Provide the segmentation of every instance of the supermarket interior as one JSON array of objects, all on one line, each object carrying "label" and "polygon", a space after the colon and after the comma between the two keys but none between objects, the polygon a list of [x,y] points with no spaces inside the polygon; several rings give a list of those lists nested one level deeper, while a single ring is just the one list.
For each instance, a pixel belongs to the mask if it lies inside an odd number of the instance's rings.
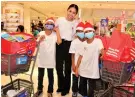
[{"label": "supermarket interior", "polygon": [[1,1],[1,97],[135,97],[135,71],[134,67],[135,63],[135,1],[76,1],[78,0],[70,1],[65,1],[59,0],[61,1]]}]

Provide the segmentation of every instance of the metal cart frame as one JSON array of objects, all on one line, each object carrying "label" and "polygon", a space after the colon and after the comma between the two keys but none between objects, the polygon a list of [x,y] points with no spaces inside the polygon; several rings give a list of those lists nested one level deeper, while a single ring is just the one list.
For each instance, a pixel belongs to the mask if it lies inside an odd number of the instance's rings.
[{"label": "metal cart frame", "polygon": [[[131,66],[130,64],[126,64],[126,66],[125,66],[121,64],[121,66],[119,64],[117,68],[117,65],[115,69],[115,66],[113,69],[113,65],[111,68],[109,67],[105,68],[105,67],[102,67],[102,69],[101,78],[104,83],[101,84],[103,84],[102,87],[104,87],[100,90],[96,91],[95,90],[94,97],[112,97],[117,94],[119,90],[120,91],[122,92],[122,90],[125,94],[128,93],[126,94],[130,94],[134,95],[131,97],[135,97],[135,84],[132,84],[132,86],[128,86],[121,83],[125,82],[124,83],[128,81],[128,78],[129,80],[134,69],[133,67],[132,69],[132,66],[133,66],[134,67],[135,65],[135,61],[134,61]],[[133,88],[134,88],[134,93],[130,93],[129,91],[125,89],[125,90],[122,88],[130,88],[128,87]],[[105,85],[106,81],[108,84],[108,88],[105,89]],[[119,71],[117,71],[117,69],[120,70],[118,69],[122,66],[122,69]],[[123,95],[121,96],[119,97],[128,97]],[[123,71],[126,69],[128,71]],[[126,78],[121,78],[124,76]],[[106,68],[110,68],[110,69],[108,69]],[[109,65],[108,62],[107,64]],[[102,65],[104,66],[104,64]],[[130,66],[130,70],[129,68]],[[110,93],[114,93],[112,94]],[[109,96],[107,96],[108,94]],[[113,95],[111,96],[109,95]],[[114,73],[111,73],[112,72]],[[105,75],[102,75],[103,74]]]},{"label": "metal cart frame", "polygon": [[[35,66],[38,54],[39,48],[39,44],[38,44],[36,49],[34,50],[36,51],[35,55],[31,57],[30,64],[30,66],[32,66],[30,74],[24,73],[25,75],[29,75],[30,77],[30,81],[32,85],[32,93],[34,96],[34,84],[33,79],[32,79]],[[11,54],[7,54],[8,56],[8,61],[9,59],[8,64],[8,76],[10,76],[10,79],[13,86],[13,80],[12,75],[13,75],[15,74],[11,74],[10,67],[11,62],[10,64],[10,62]],[[31,62],[34,61],[33,63]],[[18,72],[17,74],[19,74]]]}]

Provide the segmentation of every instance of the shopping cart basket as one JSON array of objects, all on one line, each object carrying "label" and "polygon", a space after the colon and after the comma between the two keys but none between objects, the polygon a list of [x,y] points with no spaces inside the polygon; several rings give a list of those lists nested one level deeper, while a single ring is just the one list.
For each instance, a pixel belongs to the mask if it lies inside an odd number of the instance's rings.
[{"label": "shopping cart basket", "polygon": [[[129,90],[123,89],[127,87],[126,86],[120,87],[112,87],[114,86],[110,87],[103,93],[101,93],[103,94],[98,97],[135,97],[134,94],[134,93],[127,91]],[[133,87],[134,87],[134,86],[133,85]]]},{"label": "shopping cart basket", "polygon": [[101,75],[102,80],[106,82],[110,82],[114,85],[120,85],[127,82],[129,80],[134,69],[134,63],[127,63],[115,62],[104,60],[103,62],[102,73],[102,77]]},{"label": "shopping cart basket", "polygon": [[24,90],[16,94],[14,97],[30,97],[32,92],[32,83],[30,81],[19,79],[17,79],[13,81],[12,82],[1,87],[1,97],[7,97],[7,92],[10,90],[21,90],[19,89],[24,88]]},{"label": "shopping cart basket", "polygon": [[29,37],[29,39],[25,41],[21,42],[12,42],[7,40],[3,38],[1,38],[1,44],[2,42],[1,49],[2,49],[1,52],[2,52],[1,55],[1,71],[3,75],[3,73],[7,75],[8,75],[20,73],[27,72],[29,69],[33,53],[34,53],[36,46],[36,41],[34,37],[32,35],[24,33],[13,33],[10,35],[21,35]]}]

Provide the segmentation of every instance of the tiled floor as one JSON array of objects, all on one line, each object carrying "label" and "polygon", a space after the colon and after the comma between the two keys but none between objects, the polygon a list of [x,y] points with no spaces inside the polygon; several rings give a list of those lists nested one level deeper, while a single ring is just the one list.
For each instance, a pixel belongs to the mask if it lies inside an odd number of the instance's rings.
[{"label": "tiled floor", "polygon": [[[54,73],[54,90],[53,97],[61,97],[61,95],[56,93],[57,87],[57,75],[55,70]],[[37,83],[37,77],[38,73],[37,66],[35,66],[34,73],[33,74],[34,88],[34,89],[36,93]],[[42,96],[40,97],[47,97],[47,89],[48,85],[47,87],[48,82],[47,75],[45,71],[44,84],[44,92]],[[1,78],[1,85],[4,85],[10,82],[10,80],[9,76],[2,75]],[[29,80],[30,77],[28,75],[22,74],[20,74],[16,76],[13,76],[13,80],[18,78],[25,79]],[[72,97],[71,94],[71,90],[70,93],[64,97]],[[31,70],[29,70],[28,74],[30,74]]]}]

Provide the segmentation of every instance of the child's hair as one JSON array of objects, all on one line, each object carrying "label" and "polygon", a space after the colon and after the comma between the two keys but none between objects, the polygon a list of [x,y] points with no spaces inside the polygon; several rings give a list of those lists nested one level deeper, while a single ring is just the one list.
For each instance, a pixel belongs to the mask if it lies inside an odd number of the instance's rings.
[{"label": "child's hair", "polygon": [[77,14],[79,9],[77,5],[76,4],[72,4],[68,7],[67,11],[68,10],[73,7],[74,8],[76,9],[76,14]]},{"label": "child's hair", "polygon": [[17,29],[17,31],[21,30],[19,31],[24,32],[24,26],[23,25],[19,25]]},{"label": "child's hair", "polygon": [[97,26],[94,26],[94,27],[95,32],[98,28]]}]

